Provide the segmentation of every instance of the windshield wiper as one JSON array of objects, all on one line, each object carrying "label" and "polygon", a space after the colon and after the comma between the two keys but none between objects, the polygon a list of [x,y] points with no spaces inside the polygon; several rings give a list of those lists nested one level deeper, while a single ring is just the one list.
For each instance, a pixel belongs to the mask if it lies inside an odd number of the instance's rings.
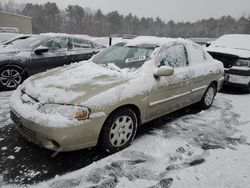
[{"label": "windshield wiper", "polygon": [[111,69],[111,70],[115,70],[119,72],[122,72],[120,68],[113,63],[107,63],[103,64],[99,64],[100,66]]}]

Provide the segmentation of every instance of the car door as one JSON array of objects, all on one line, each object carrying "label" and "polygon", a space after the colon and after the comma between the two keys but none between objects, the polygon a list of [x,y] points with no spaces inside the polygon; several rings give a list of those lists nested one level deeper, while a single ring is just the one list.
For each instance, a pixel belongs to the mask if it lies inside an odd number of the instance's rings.
[{"label": "car door", "polygon": [[72,43],[71,56],[72,62],[77,62],[90,59],[95,53],[95,52],[92,45],[91,45],[90,41],[84,39],[78,38],[71,38]]},{"label": "car door", "polygon": [[46,41],[39,45],[39,47],[47,47],[49,50],[46,52],[39,54],[35,53],[35,51],[32,53],[31,58],[31,64],[30,66],[33,74],[57,67],[67,64],[71,64],[71,58],[69,54],[68,55],[69,45],[69,39],[66,37],[55,37]]},{"label": "car door", "polygon": [[197,101],[201,100],[202,97],[210,83],[214,80],[215,75],[214,68],[211,64],[211,57],[209,57],[208,53],[204,51],[204,49],[200,46],[194,43],[188,45],[188,52],[189,60],[190,64],[189,67],[192,83],[192,95],[190,95],[190,99],[193,101]]},{"label": "car door", "polygon": [[159,66],[171,66],[174,70],[174,74],[170,76],[162,77],[164,76],[158,78],[157,82],[153,88],[149,93],[148,98],[148,104],[147,117],[149,120],[180,108],[184,106],[188,103],[188,96],[190,93],[190,73],[188,68],[188,64],[187,53],[184,44],[176,44],[167,48],[165,54],[161,60]]}]

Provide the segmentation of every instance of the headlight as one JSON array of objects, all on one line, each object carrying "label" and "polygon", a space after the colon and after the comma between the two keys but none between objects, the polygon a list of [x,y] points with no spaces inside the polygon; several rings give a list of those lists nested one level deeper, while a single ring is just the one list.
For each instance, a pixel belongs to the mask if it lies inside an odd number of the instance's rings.
[{"label": "headlight", "polygon": [[239,66],[250,67],[250,60],[246,59],[247,60],[241,59],[239,59],[235,64],[235,66]]},{"label": "headlight", "polygon": [[56,115],[60,115],[64,117],[66,117],[71,120],[83,120],[89,118],[89,113],[90,113],[88,108],[79,106],[69,105],[51,104],[43,104],[38,110],[43,113]]}]

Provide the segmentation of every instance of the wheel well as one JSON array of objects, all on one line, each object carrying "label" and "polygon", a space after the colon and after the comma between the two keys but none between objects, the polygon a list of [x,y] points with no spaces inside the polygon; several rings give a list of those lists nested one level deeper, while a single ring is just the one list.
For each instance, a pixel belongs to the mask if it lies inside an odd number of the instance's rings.
[{"label": "wheel well", "polygon": [[126,104],[128,105],[124,105],[119,107],[112,111],[108,117],[112,114],[119,110],[123,108],[128,108],[132,110],[133,110],[136,115],[138,121],[138,125],[142,124],[141,123],[141,114],[140,110],[136,105],[132,104]]},{"label": "wheel well", "polygon": [[209,85],[213,84],[215,87],[217,93],[218,88],[218,84],[217,81],[214,81]]},{"label": "wheel well", "polygon": [[99,135],[98,142],[99,144],[100,138],[101,133],[102,135],[103,126],[111,115],[117,111],[124,108],[128,108],[132,110],[133,110],[133,111],[136,115],[138,122],[138,128],[140,127],[141,123],[141,114],[140,110],[136,105],[132,104],[126,104],[128,105],[124,105],[117,108],[112,111],[105,120],[103,124]]},{"label": "wheel well", "polygon": [[4,64],[0,66],[0,69],[6,66],[11,66],[19,68],[24,70],[24,74],[26,78],[29,76],[27,71],[23,66],[15,64]]}]

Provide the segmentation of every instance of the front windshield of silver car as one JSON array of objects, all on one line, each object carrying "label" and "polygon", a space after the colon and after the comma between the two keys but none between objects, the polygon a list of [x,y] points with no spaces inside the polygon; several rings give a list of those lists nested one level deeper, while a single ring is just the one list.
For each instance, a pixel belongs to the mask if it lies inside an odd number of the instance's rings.
[{"label": "front windshield of silver car", "polygon": [[93,60],[94,63],[104,66],[114,65],[121,69],[127,68],[132,69],[136,69],[142,66],[144,63],[149,57],[153,51],[155,47],[146,45],[136,46],[127,46],[123,43],[119,43],[121,44],[114,45],[110,47],[102,52],[96,55]]}]

